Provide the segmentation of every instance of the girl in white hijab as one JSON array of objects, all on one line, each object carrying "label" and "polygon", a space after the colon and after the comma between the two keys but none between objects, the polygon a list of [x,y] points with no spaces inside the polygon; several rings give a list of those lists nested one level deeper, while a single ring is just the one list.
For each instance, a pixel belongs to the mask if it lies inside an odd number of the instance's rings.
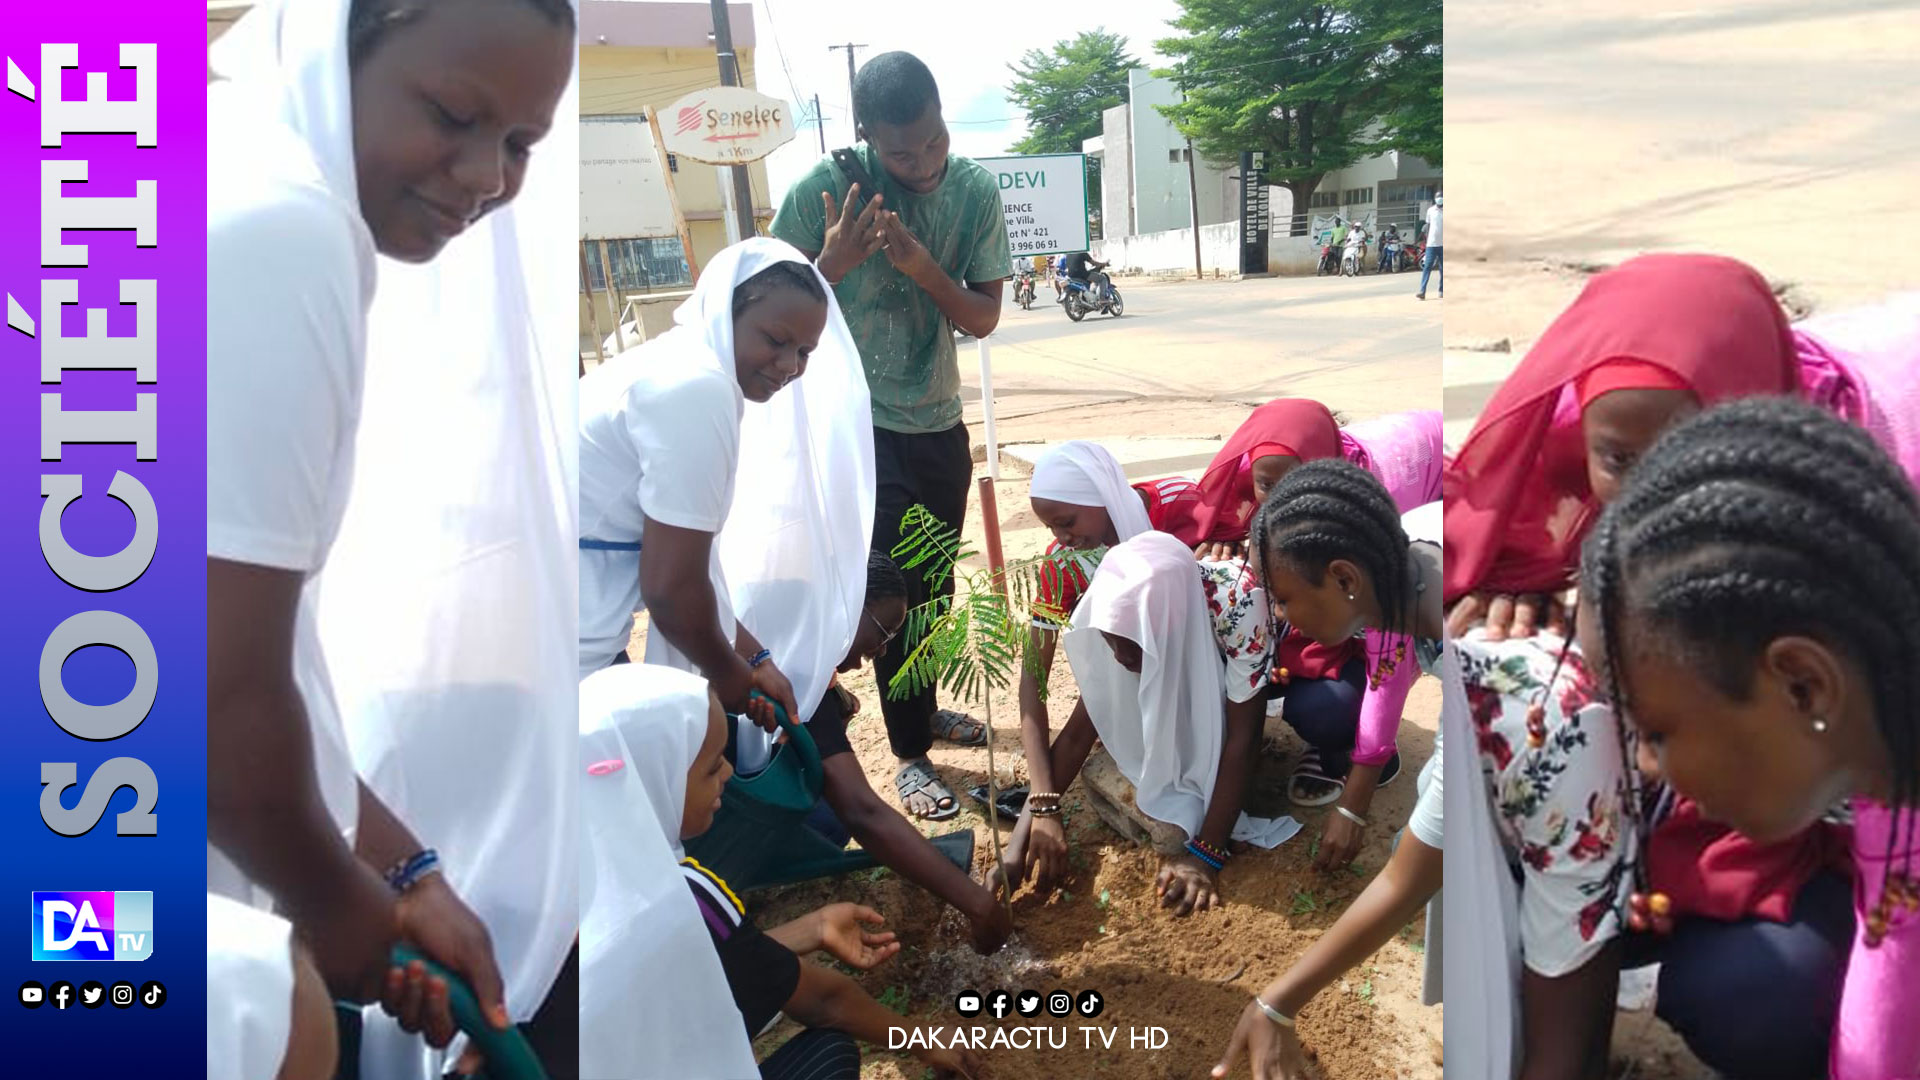
[{"label": "girl in white hijab", "polygon": [[[442,257],[418,266],[386,261],[370,316],[369,364],[354,456],[381,466],[360,471],[318,591],[319,629],[357,772],[393,813],[438,850],[445,878],[486,926],[504,985],[506,1006],[539,1054],[573,1063],[578,980],[561,978],[577,933],[577,677],[573,634],[577,619],[576,268],[572,249],[551,239],[577,226],[577,83],[570,81],[518,197],[449,243]],[[438,1080],[444,1062],[391,1020],[369,1014],[360,1039],[362,1075]]]},{"label": "girl in white hijab", "polygon": [[[1192,512],[1200,504],[1197,484],[1179,477],[1130,486],[1113,454],[1094,443],[1072,440],[1039,460],[1029,489],[1033,510],[1056,536],[1041,571],[1030,643],[1039,664],[1022,666],[1020,694],[1023,739],[1033,790],[1005,853],[1004,871],[1015,885],[1031,870],[1041,891],[1050,890],[1063,876],[1069,859],[1059,816],[1060,797],[1081,769],[1097,729],[1121,771],[1139,787],[1140,812],[1170,827],[1160,838],[1168,856],[1157,884],[1162,902],[1180,914],[1211,907],[1217,899],[1213,882],[1238,819],[1242,788],[1264,715],[1264,682],[1229,676],[1223,665],[1265,654],[1240,638],[1237,623],[1249,622],[1265,633],[1264,606],[1252,620],[1235,620],[1235,614],[1255,611],[1241,563],[1195,563]],[[1103,644],[1084,635],[1097,609],[1118,637],[1137,642],[1145,628],[1117,623],[1134,620],[1149,593],[1190,636],[1156,640],[1152,662],[1165,679],[1152,689],[1117,666]],[[1035,672],[1052,668],[1057,630],[1072,615],[1068,647],[1081,697],[1056,740]],[[1120,555],[1121,565],[1107,575],[1096,609],[1086,576],[1094,561],[1083,553],[1110,548],[1100,565]],[[1188,741],[1173,717],[1187,714],[1173,699],[1207,699],[1193,715]],[[1188,552],[1183,566],[1159,557],[1176,545]],[[1217,772],[1230,796],[1212,800]],[[1187,841],[1202,849],[1199,855],[1181,848]]]},{"label": "girl in white hijab", "polygon": [[[858,356],[828,285],[798,251],[780,241],[756,237],[722,251],[703,272],[693,296],[676,311],[673,331],[609,361],[580,380],[580,675],[623,659],[636,611],[652,609],[648,659],[704,673],[727,708],[745,714],[756,688],[796,717],[810,716],[856,629],[864,593],[866,534],[874,509],[871,441],[858,436],[870,407]],[[754,768],[766,742],[743,739],[742,768]],[[771,728],[771,711],[756,705],[753,718]]]},{"label": "girl in white hijab", "polygon": [[585,842],[580,864],[581,984],[579,1020],[581,1076],[617,1078],[685,1077],[746,1078],[758,1075],[753,1053],[697,907],[675,865],[681,849],[677,829],[687,783],[686,768],[706,734],[710,700],[705,680],[682,671],[651,666],[612,666],[580,682],[579,791]]},{"label": "girl in white hijab", "polygon": [[419,970],[389,972],[386,959],[395,931],[470,981],[497,1027],[510,1022],[486,929],[437,873],[436,857],[354,773],[317,632],[317,592],[351,489],[377,253],[413,263],[429,261],[456,234],[518,193],[532,145],[546,132],[572,69],[574,15],[567,0],[263,0],[214,46],[210,89],[208,430],[209,888],[240,899],[271,899],[308,941],[331,993],[349,999],[378,998],[405,1023],[443,1045],[453,1034],[444,988]]},{"label": "girl in white hijab", "polygon": [[[900,1021],[849,978],[822,965],[800,963],[799,955],[821,950],[858,969],[873,968],[900,950],[893,934],[869,930],[882,916],[856,904],[833,904],[769,931],[757,928],[729,884],[690,858],[675,873],[670,861],[683,855],[682,841],[708,829],[731,771],[723,754],[727,726],[718,702],[696,676],[652,665],[615,665],[581,683],[582,804],[589,844],[583,867],[581,1075],[614,1078],[684,1077],[693,1080],[857,1080],[860,1055],[851,1035],[879,1044]],[[755,1067],[746,1037],[769,1028],[781,1012],[809,1027]],[[917,1049],[928,1066],[980,1078],[978,1058],[970,1051]]]}]

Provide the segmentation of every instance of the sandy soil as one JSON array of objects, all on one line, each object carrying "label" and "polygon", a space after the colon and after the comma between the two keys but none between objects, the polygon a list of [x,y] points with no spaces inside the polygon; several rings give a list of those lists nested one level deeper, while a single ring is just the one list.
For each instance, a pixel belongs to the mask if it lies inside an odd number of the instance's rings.
[{"label": "sandy soil", "polygon": [[[1392,833],[1376,824],[1354,869],[1325,875],[1311,868],[1308,852],[1327,811],[1296,812],[1306,828],[1274,851],[1249,850],[1237,856],[1223,877],[1226,907],[1178,921],[1160,910],[1152,893],[1156,856],[1121,839],[1085,805],[1079,780],[1064,799],[1075,873],[1064,889],[1045,899],[1025,889],[1015,899],[1016,936],[1006,950],[984,961],[968,948],[964,920],[923,891],[884,871],[765,892],[748,899],[757,917],[769,926],[837,899],[864,902],[882,911],[908,948],[860,982],[916,1024],[955,1023],[952,1001],[960,989],[1100,990],[1108,1005],[1096,1023],[1120,1030],[1112,1050],[1079,1046],[1078,1019],[1021,1022],[1069,1025],[1069,1050],[989,1053],[995,1078],[1043,1080],[1095,1076],[1120,1080],[1170,1080],[1202,1077],[1217,1059],[1247,998],[1297,958],[1363,888],[1389,855]],[[1425,920],[1423,916],[1303,1012],[1299,1027],[1323,1080],[1438,1080],[1442,1010],[1419,1005]],[[1416,795],[1413,779],[1430,754],[1439,711],[1438,685],[1423,679],[1414,689],[1402,730],[1403,774],[1376,796],[1372,819],[1403,825]],[[844,682],[863,702],[848,732],[871,782],[891,800],[893,766],[870,668]],[[1262,817],[1286,814],[1285,770],[1303,746],[1279,720],[1269,720],[1265,751],[1247,810]],[[1028,508],[1018,462],[1007,461],[1009,477],[995,486],[1010,560],[1039,554],[1046,538]],[[1011,690],[992,695],[991,714],[1002,784],[1024,781],[1015,696]],[[938,743],[931,756],[956,792],[985,780],[988,752]],[[960,818],[922,826],[930,836],[970,825],[976,832],[976,878],[984,875],[993,858],[985,817],[965,795]],[[862,1076],[871,1080],[921,1080],[926,1070],[910,1055],[869,1048]],[[1052,674],[1051,713],[1062,724],[1073,702],[1072,678],[1062,651]],[[1165,1027],[1166,1048],[1126,1050],[1127,1028]],[[1195,419],[1224,434],[1244,411],[1217,403]],[[968,538],[981,544],[977,492],[968,509]],[[984,705],[942,700],[985,718]],[[636,632],[634,655],[643,654],[644,616]]]}]

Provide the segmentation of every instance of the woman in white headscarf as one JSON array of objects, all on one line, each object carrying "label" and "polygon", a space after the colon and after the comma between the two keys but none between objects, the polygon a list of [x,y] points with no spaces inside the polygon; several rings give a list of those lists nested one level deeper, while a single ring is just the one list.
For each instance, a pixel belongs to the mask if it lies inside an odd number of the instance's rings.
[{"label": "woman in white headscarf", "polygon": [[[1040,572],[1030,643],[1038,665],[1022,665],[1020,694],[1023,740],[1032,786],[1025,811],[1005,852],[1007,874],[1016,885],[1031,870],[1041,891],[1050,890],[1065,874],[1068,863],[1066,838],[1058,816],[1060,799],[1086,758],[1099,718],[1091,714],[1086,685],[1056,742],[1036,672],[1051,669],[1058,632],[1089,594],[1087,574],[1097,563],[1087,552],[1124,546],[1151,532],[1170,537],[1190,550],[1198,541],[1191,516],[1199,504],[1197,485],[1182,476],[1128,486],[1121,466],[1111,453],[1093,442],[1070,441],[1038,461],[1029,491],[1034,512],[1055,534]],[[1194,641],[1210,653],[1214,670],[1225,660],[1231,671],[1210,671],[1202,681],[1214,684],[1209,712],[1222,735],[1214,744],[1213,764],[1224,767],[1231,798],[1218,800],[1223,832],[1201,843],[1217,843],[1223,851],[1238,813],[1241,789],[1264,714],[1265,673],[1254,670],[1265,653],[1266,613],[1239,561],[1195,564],[1189,553],[1184,575],[1199,586],[1200,633]],[[1183,913],[1212,904],[1211,868],[1197,857],[1169,862],[1161,897]]]},{"label": "woman in white headscarf", "polygon": [[[1062,793],[1079,773],[1097,738],[1134,791],[1134,805],[1150,822],[1146,838],[1163,856],[1155,887],[1162,904],[1181,916],[1219,904],[1217,876],[1226,863],[1264,719],[1264,703],[1250,691],[1243,701],[1229,695],[1242,656],[1264,657],[1264,647],[1244,635],[1265,634],[1266,609],[1240,563],[1224,564],[1219,591],[1210,591],[1188,545],[1171,534],[1148,529],[1108,550],[1072,617],[1064,641],[1081,700],[1048,752],[1053,790],[1033,792],[1004,854],[1003,870],[1015,884],[1032,868],[1044,890],[1064,876],[1064,841],[1052,859],[1036,844],[1030,857],[1030,837],[1054,823]],[[1282,841],[1299,827],[1289,820],[1280,829]]]},{"label": "woman in white headscarf", "polygon": [[[873,968],[900,950],[893,934],[870,931],[881,915],[856,904],[833,904],[776,928],[760,930],[728,883],[693,859],[683,857],[677,873],[670,862],[683,854],[682,841],[708,829],[731,771],[724,756],[725,717],[697,676],[653,665],[624,665],[602,670],[581,683],[582,804],[589,844],[583,867],[581,1070],[583,1076],[720,1080],[858,1080],[860,1055],[853,1036],[879,1044],[900,1021],[848,977],[822,965],[801,963],[798,956],[821,950],[858,969]],[[754,1067],[747,1038],[770,1028],[782,1012],[809,1027]],[[914,1053],[933,1068],[984,1078],[971,1051],[931,1049],[923,1035]]]},{"label": "woman in white headscarf", "polygon": [[486,929],[438,873],[437,856],[355,775],[318,637],[316,593],[352,487],[355,433],[362,405],[376,253],[413,263],[431,261],[455,235],[513,198],[572,72],[574,14],[566,0],[264,0],[212,49],[209,96],[208,346],[209,888],[224,895],[256,900],[262,892],[299,928],[332,994],[358,1000],[376,999],[441,1045],[454,1034],[444,987],[418,969],[389,972],[386,957],[397,932],[470,981],[496,1027],[510,1021]]},{"label": "woman in white headscarf", "polygon": [[[685,792],[684,747],[663,746],[654,725],[641,730],[636,717],[662,713],[685,721],[667,727],[705,734],[708,686],[696,675],[654,666],[606,669],[579,683],[579,797],[585,841],[580,864],[581,984],[579,1019],[581,1075],[596,1077],[691,1077],[744,1078],[758,1075],[753,1053],[697,907],[676,866],[679,837],[670,831],[683,811],[673,792]],[[646,738],[641,754],[633,751],[634,738]]]},{"label": "woman in white headscarf", "polygon": [[[799,252],[781,241],[755,237],[722,251],[704,270],[693,296],[675,312],[675,329],[595,369],[580,381],[580,591],[579,670],[582,677],[624,658],[636,611],[652,611],[648,660],[702,673],[726,706],[771,728],[771,711],[748,697],[755,689],[797,718],[809,715],[853,636],[864,596],[865,534],[873,512],[872,447],[854,436],[870,405],[859,359],[829,287]],[[766,743],[743,739],[742,768],[753,769]]]},{"label": "woman in white headscarf", "polygon": [[291,926],[284,920],[219,895],[208,894],[208,960],[207,1047],[208,1080],[332,1080],[338,1060],[337,1032],[331,1000],[306,950],[292,939]]},{"label": "woman in white headscarf", "polygon": [[[444,255],[422,266],[385,262],[371,314],[365,397],[354,450],[358,461],[381,464],[358,475],[317,596],[319,630],[358,774],[387,807],[438,851],[446,879],[486,926],[504,985],[505,1003],[540,1057],[574,1067],[578,980],[565,974],[578,927],[576,782],[577,680],[573,633],[576,620],[576,265],[571,247],[552,240],[577,226],[577,83],[570,81],[517,199],[449,243]],[[362,1075],[438,1080],[444,1063],[394,1022],[369,1014],[360,1039]]]}]

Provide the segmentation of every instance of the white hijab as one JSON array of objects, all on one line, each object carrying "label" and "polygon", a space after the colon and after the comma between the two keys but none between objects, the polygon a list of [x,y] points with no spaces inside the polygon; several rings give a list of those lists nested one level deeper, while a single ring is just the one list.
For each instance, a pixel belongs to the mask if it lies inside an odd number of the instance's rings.
[{"label": "white hijab", "polygon": [[207,1080],[260,1080],[276,1076],[282,1065],[290,1042],[294,980],[291,947],[291,926],[285,920],[211,892],[207,897]]},{"label": "white hijab", "polygon": [[[1145,814],[1197,836],[1213,791],[1224,737],[1224,665],[1212,630],[1193,553],[1170,534],[1147,530],[1108,551],[1073,616],[1064,641],[1075,680],[1099,736],[1121,772],[1136,788],[1136,804]],[[1142,647],[1142,671],[1137,675],[1120,667],[1101,635],[1102,630],[1130,640]]]},{"label": "white hijab", "polygon": [[[684,362],[668,356],[658,362],[723,363],[732,384],[733,291],[741,282],[778,262],[795,262],[817,277],[827,298],[828,320],[804,374],[767,402],[743,404],[732,508],[715,544],[723,627],[735,616],[758,638],[793,685],[802,722],[816,707],[857,632],[865,597],[867,556],[876,496],[870,397],[861,361],[832,289],[798,250],[781,241],[758,236],[723,250],[703,272],[694,295],[675,312],[676,328],[647,348],[686,354]],[[760,728],[742,725],[739,766],[750,773],[764,763],[771,744]],[[649,636],[647,661],[696,670],[658,634]]]},{"label": "white hijab", "polygon": [[1036,464],[1030,484],[1030,497],[1083,506],[1099,506],[1105,509],[1121,542],[1151,529],[1150,521],[1138,492],[1128,484],[1123,469],[1110,452],[1096,443],[1074,440],[1063,444],[1045,456]]},{"label": "white hijab", "polygon": [[[261,0],[209,49],[209,67],[224,81],[209,88],[211,111],[234,110],[254,121],[269,120],[295,135],[311,155],[330,193],[358,213],[357,185],[353,154],[352,112],[346,39],[350,0]],[[260,152],[259,129],[248,124],[226,122],[236,114],[210,119],[209,142],[240,151]]]},{"label": "white hijab", "polygon": [[759,1075],[745,1029],[696,904],[675,862],[688,772],[708,729],[708,684],[697,676],[657,666],[621,664],[598,671],[581,682],[577,779],[585,841],[581,869],[579,1075],[616,1080],[685,1077],[691,1080],[749,1080]]}]

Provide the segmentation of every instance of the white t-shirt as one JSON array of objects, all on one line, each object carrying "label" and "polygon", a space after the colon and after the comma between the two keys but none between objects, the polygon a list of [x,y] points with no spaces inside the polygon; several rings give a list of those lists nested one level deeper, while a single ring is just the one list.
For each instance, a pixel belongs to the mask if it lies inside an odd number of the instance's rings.
[{"label": "white t-shirt", "polygon": [[1429,207],[1426,218],[1428,228],[1425,242],[1428,247],[1442,247],[1442,207],[1438,204]]},{"label": "white t-shirt", "polygon": [[[327,192],[304,144],[282,128],[253,132],[258,160],[272,162],[273,175],[238,169],[210,169],[208,214],[207,554],[211,558],[307,574],[295,626],[294,669],[312,735],[316,775],[329,812],[348,837],[357,824],[357,781],[320,646],[314,608],[316,581],[346,509],[364,373],[366,320],[376,274],[371,236],[353,209]],[[209,845],[208,890],[247,900],[250,890],[238,869]]]},{"label": "white t-shirt", "polygon": [[[681,528],[718,534],[731,507],[738,454],[738,421],[744,407],[737,385],[723,371],[690,363],[673,349],[642,346],[603,364],[580,381],[579,507],[582,538],[614,542],[642,542],[645,518]],[[645,607],[640,592],[638,551],[580,549],[579,672],[582,678],[611,662],[630,640],[633,615]]]}]

